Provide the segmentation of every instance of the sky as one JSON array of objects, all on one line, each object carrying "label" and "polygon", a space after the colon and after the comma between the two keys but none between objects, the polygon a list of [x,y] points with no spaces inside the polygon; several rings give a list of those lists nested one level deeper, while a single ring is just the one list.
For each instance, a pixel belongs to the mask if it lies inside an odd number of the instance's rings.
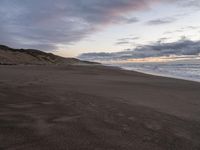
[{"label": "sky", "polygon": [[199,58],[200,54],[200,0],[0,0],[0,44],[6,45],[17,48],[27,48],[38,49],[66,57],[78,57],[82,59],[93,60],[116,60],[143,61],[148,59],[155,60],[155,58],[161,58],[161,60],[181,58]]}]

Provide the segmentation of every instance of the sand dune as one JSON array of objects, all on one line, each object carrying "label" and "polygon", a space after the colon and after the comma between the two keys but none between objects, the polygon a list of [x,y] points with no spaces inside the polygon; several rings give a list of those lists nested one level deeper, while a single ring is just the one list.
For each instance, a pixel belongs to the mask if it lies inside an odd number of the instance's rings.
[{"label": "sand dune", "polygon": [[51,64],[91,64],[91,62],[81,61],[77,59],[73,58],[66,58],[55,55],[51,53],[46,53],[42,51],[31,49],[16,49],[12,48],[2,45],[0,45],[0,64],[7,65],[26,64],[38,65]]}]

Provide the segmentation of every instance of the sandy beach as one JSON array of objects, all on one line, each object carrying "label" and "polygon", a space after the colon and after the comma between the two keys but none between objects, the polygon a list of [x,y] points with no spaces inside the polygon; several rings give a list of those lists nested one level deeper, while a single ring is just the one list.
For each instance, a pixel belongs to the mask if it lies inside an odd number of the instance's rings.
[{"label": "sandy beach", "polygon": [[50,65],[32,66],[20,65],[2,66],[0,68],[0,149],[5,150],[200,150],[200,83],[154,76],[144,74],[130,71],[121,70],[117,68],[106,67],[98,65],[84,66]]}]

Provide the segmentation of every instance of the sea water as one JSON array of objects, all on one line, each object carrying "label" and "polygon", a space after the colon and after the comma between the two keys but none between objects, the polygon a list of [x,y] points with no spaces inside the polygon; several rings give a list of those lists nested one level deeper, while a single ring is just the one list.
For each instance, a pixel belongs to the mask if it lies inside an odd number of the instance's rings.
[{"label": "sea water", "polygon": [[200,61],[196,61],[194,62],[176,62],[158,63],[121,63],[109,64],[111,65],[118,66],[124,69],[140,72],[148,74],[156,75],[161,76],[188,80],[200,82]]}]

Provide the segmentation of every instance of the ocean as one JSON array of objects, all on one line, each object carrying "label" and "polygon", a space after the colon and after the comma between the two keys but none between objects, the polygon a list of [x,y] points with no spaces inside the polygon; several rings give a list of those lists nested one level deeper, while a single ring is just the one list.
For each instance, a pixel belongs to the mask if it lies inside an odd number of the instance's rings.
[{"label": "ocean", "polygon": [[123,69],[135,71],[153,75],[168,77],[187,80],[193,81],[200,82],[200,60],[195,60],[197,61],[189,61],[175,62],[157,63],[117,63],[110,64],[108,65],[117,66]]}]

